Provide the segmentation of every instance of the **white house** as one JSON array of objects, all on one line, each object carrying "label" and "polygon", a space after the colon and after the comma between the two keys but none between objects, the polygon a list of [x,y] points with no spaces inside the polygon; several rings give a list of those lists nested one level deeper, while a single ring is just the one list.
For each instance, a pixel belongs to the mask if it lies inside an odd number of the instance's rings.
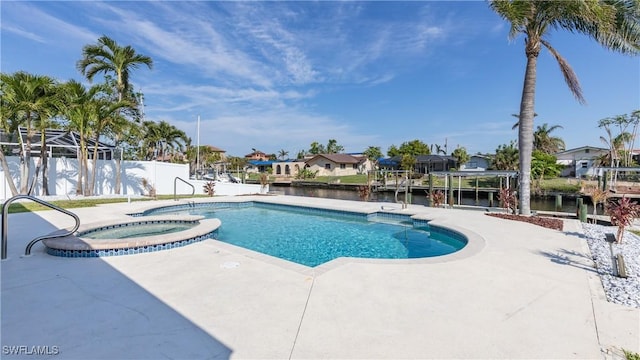
[{"label": "white house", "polygon": [[361,157],[345,154],[319,154],[305,161],[305,167],[309,168],[312,172],[318,171],[318,176],[340,176],[360,174],[372,169],[371,162],[365,157]]},{"label": "white house", "polygon": [[469,157],[469,161],[464,164],[460,165],[460,171],[484,171],[488,169],[490,165],[490,160],[488,156],[476,154]]},{"label": "white house", "polygon": [[590,176],[597,176],[596,169],[596,162],[597,158],[608,153],[608,149],[589,146],[585,146],[563,151],[555,154],[558,164],[564,165],[565,167],[562,171],[561,176],[566,177],[571,177],[580,178]]}]

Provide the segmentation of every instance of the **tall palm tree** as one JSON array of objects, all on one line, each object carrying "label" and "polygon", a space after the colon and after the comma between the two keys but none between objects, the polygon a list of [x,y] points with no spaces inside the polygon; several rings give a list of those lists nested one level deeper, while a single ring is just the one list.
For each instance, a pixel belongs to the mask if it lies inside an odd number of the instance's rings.
[{"label": "tall palm tree", "polygon": [[120,114],[120,110],[121,110],[132,105],[127,101],[112,102],[109,98],[99,98],[94,101],[91,107],[92,114],[90,127],[92,130],[94,140],[94,144],[92,158],[92,170],[91,180],[88,187],[90,196],[95,192],[95,185],[97,169],[98,151],[100,137],[104,134],[105,129],[112,129],[127,121]]},{"label": "tall palm tree", "polygon": [[538,56],[542,47],[546,47],[558,63],[569,88],[580,103],[585,102],[577,77],[567,62],[545,38],[553,30],[563,30],[585,34],[606,48],[626,54],[637,54],[640,50],[640,27],[638,23],[640,16],[640,2],[633,0],[610,0],[600,1],[576,0],[552,1],[520,0],[491,0],[489,5],[497,14],[510,23],[510,38],[514,38],[520,33],[525,35],[525,53],[527,60],[519,115],[519,133],[518,140],[520,153],[519,158],[520,171],[519,204],[521,214],[530,216],[531,164],[533,145],[533,125]]},{"label": "tall palm tree", "polygon": [[546,154],[554,154],[560,151],[565,150],[565,144],[562,138],[550,135],[554,130],[558,129],[562,129],[563,127],[559,125],[554,125],[550,127],[546,122],[542,126],[538,126],[534,134],[534,140],[533,149],[538,150]]},{"label": "tall palm tree", "polygon": [[[77,62],[76,67],[90,82],[97,73],[112,74],[115,76],[118,101],[123,101],[130,92],[130,84],[129,80],[131,71],[142,65],[146,65],[150,70],[153,66],[153,62],[151,58],[137,53],[133,47],[129,46],[121,46],[114,40],[106,36],[101,36],[96,44],[83,46],[83,58]],[[116,179],[115,190],[116,194],[120,194],[121,188],[121,170],[120,157],[116,157]],[[114,134],[116,146],[119,146],[120,134]]]},{"label": "tall palm tree", "polygon": [[88,89],[82,84],[74,80],[71,80],[64,84],[65,102],[65,106],[62,112],[68,121],[68,130],[77,132],[79,137],[79,147],[77,152],[78,168],[78,178],[76,186],[76,193],[81,194],[88,195],[88,151],[86,141],[91,133],[92,120],[96,119],[94,107],[100,93],[104,87],[100,85],[95,85]]}]

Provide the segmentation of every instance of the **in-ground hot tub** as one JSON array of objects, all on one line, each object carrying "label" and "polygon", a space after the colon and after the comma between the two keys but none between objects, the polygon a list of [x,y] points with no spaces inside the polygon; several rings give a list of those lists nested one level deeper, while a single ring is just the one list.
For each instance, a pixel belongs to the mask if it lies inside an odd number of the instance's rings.
[{"label": "in-ground hot tub", "polygon": [[104,222],[82,225],[73,236],[43,240],[47,253],[54,256],[71,257],[97,257],[143,253],[175,248],[212,238],[221,224],[219,219],[206,219],[202,216],[182,215],[165,215],[117,221]]}]

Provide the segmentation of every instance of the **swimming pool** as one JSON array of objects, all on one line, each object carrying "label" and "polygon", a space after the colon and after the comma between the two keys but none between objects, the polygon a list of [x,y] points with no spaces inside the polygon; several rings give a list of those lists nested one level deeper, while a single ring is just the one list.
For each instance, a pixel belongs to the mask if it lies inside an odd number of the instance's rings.
[{"label": "swimming pool", "polygon": [[365,214],[281,205],[266,204],[254,202],[226,206],[220,203],[198,204],[180,210],[170,207],[153,210],[144,214],[188,214],[220,219],[221,223],[216,236],[217,240],[308,266],[313,267],[340,257],[372,258],[383,259],[402,259],[432,257],[453,253],[463,248],[468,243],[464,235],[442,228],[433,228],[425,221],[414,221],[407,215],[378,213],[374,214]]}]

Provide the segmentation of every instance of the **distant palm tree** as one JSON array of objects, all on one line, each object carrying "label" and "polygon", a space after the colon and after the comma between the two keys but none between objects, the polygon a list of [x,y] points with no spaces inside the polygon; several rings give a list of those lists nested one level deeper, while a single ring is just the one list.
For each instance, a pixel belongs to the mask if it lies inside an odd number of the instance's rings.
[{"label": "distant palm tree", "polygon": [[[101,73],[106,74],[115,74],[116,88],[118,96],[118,101],[123,101],[130,92],[130,74],[132,70],[137,68],[141,65],[146,65],[150,70],[153,66],[153,62],[150,57],[139,54],[130,46],[119,46],[116,41],[106,36],[102,36],[98,40],[97,44],[89,45],[85,45],[82,50],[83,55],[82,59],[77,62],[76,67],[89,81],[92,81],[95,75]],[[115,193],[120,195],[121,185],[121,170],[120,157],[116,157],[116,176]],[[116,146],[119,144],[120,134],[115,133],[114,136]]]},{"label": "distant palm tree", "polygon": [[186,144],[188,142],[188,138],[185,132],[170,124],[166,121],[161,121],[158,125],[158,131],[160,138],[160,151],[161,157],[164,161],[168,153],[173,154],[176,152],[183,152]]},{"label": "distant palm tree", "polygon": [[538,150],[544,153],[549,154],[554,154],[560,151],[565,150],[565,144],[563,140],[559,137],[550,136],[550,133],[557,129],[562,129],[563,127],[559,125],[555,125],[550,127],[545,122],[542,126],[538,126],[534,134],[534,150]]},{"label": "distant palm tree", "polygon": [[530,215],[531,167],[533,144],[533,127],[535,95],[537,71],[537,60],[542,47],[546,47],[557,61],[569,88],[580,103],[585,103],[577,77],[567,62],[545,38],[551,30],[560,29],[587,35],[608,49],[627,54],[637,54],[640,50],[640,27],[638,23],[640,11],[640,2],[632,0],[608,1],[567,0],[561,1],[531,1],[493,0],[488,4],[497,14],[510,23],[510,37],[514,38],[520,33],[525,35],[525,53],[527,61],[519,114],[519,135],[518,139],[519,149],[520,184],[519,191],[520,212],[524,215]]},{"label": "distant palm tree", "polygon": [[286,160],[284,159],[288,156],[289,152],[283,149],[281,149],[278,153],[278,158],[281,160]]},{"label": "distant palm tree", "polygon": [[496,170],[518,170],[518,165],[519,157],[518,148],[515,146],[515,142],[512,141],[509,145],[500,145],[496,150],[495,156],[492,160],[492,168]]}]

